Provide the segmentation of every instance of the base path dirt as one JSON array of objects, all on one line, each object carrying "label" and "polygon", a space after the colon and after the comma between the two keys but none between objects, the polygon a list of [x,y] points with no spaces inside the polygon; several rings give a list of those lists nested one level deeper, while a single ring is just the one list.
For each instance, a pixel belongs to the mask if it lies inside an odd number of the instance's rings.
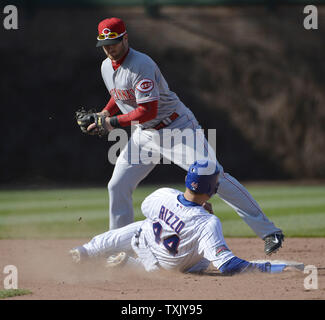
[{"label": "base path dirt", "polygon": [[[164,271],[153,274],[123,269],[116,270],[106,270],[101,263],[87,264],[79,266],[72,263],[67,253],[69,249],[86,242],[86,239],[60,240],[0,240],[0,290],[6,276],[3,272],[5,265],[15,265],[18,270],[18,287],[32,291],[30,295],[16,297],[11,299],[72,299],[143,300],[168,300],[179,299],[183,300],[256,299],[325,299],[325,238],[290,238],[285,240],[283,248],[269,259],[278,260],[293,260],[317,267],[317,280],[318,289],[306,289],[304,285],[305,279],[309,274],[299,271],[290,271],[279,274],[264,274],[258,273],[237,275],[230,277],[223,276],[214,270],[209,271],[203,275],[191,275]],[[263,250],[264,242],[256,238],[228,238],[227,243],[235,255],[247,260],[267,259]]]}]

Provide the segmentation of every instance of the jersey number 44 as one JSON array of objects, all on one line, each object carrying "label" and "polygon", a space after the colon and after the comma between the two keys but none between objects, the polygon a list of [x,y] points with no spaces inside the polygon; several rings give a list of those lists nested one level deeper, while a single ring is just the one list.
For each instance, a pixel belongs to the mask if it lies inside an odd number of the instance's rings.
[{"label": "jersey number 44", "polygon": [[161,239],[162,227],[162,225],[158,222],[154,223],[153,224],[153,232],[155,236],[155,240],[157,244],[160,244],[161,242],[168,251],[170,254],[175,255],[178,253],[178,249],[177,251],[179,245],[180,239],[176,234],[170,236],[164,239]]}]

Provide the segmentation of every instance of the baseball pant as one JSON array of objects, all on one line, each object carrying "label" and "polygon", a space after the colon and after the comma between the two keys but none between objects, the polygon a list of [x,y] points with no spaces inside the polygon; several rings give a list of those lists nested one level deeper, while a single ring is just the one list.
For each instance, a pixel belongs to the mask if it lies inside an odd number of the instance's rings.
[{"label": "baseball pant", "polygon": [[88,256],[92,257],[103,256],[107,256],[118,253],[122,251],[127,252],[133,251],[131,244],[131,240],[143,223],[143,220],[138,222],[134,222],[125,226],[121,228],[111,230],[93,237],[89,242],[83,245],[87,252]]},{"label": "baseball pant", "polygon": [[[195,160],[204,159],[212,160],[216,162],[220,170],[219,179],[218,196],[235,210],[238,214],[259,237],[262,238],[275,232],[280,231],[265,215],[258,204],[253,198],[243,185],[242,185],[233,177],[223,171],[223,167],[217,161],[214,150],[209,144],[192,112],[188,112],[178,118],[163,130],[144,130],[138,127],[132,134],[128,143],[121,152],[116,162],[112,177],[108,184],[110,229],[115,229],[134,222],[134,215],[132,198],[132,194],[137,186],[153,169],[163,156],[164,163],[175,163],[187,171],[189,167]],[[185,135],[181,140],[172,138],[173,130],[177,130]],[[185,136],[190,136],[190,139],[185,140]],[[188,133],[192,132],[192,136]]]}]

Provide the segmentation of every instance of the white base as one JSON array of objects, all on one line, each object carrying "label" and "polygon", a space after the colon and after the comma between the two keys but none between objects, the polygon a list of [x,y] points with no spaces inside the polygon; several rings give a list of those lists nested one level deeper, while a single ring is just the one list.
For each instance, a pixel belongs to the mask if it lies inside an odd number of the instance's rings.
[{"label": "white base", "polygon": [[300,262],[284,260],[255,260],[250,262],[257,263],[263,263],[270,262],[272,265],[276,265],[281,264],[281,265],[285,264],[288,266],[284,269],[286,270],[290,270],[290,269],[302,271],[304,270],[304,263]]}]

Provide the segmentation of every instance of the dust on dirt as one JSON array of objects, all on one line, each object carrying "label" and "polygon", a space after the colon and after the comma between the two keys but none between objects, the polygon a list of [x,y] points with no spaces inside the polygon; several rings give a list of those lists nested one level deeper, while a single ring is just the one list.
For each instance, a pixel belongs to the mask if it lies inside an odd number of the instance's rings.
[{"label": "dust on dirt", "polygon": [[[325,238],[290,238],[285,240],[283,248],[276,254],[268,259],[277,260],[282,259],[302,262],[306,265],[315,265],[318,269],[318,290],[306,290],[304,286],[304,280],[309,275],[298,271],[285,272],[280,274],[244,274],[226,277],[212,269],[202,275],[194,275],[163,271],[156,273],[148,273],[124,269],[107,270],[102,263],[89,263],[80,266],[73,264],[68,254],[69,249],[87,242],[87,239],[60,240],[56,239],[46,240],[0,240],[0,267],[1,271],[7,265],[15,265],[18,270],[18,287],[31,290],[32,294],[9,299],[64,299],[149,300],[210,300],[265,299],[270,300],[277,299],[325,299]],[[263,250],[264,242],[256,238],[228,238],[227,243],[237,257],[249,260],[267,259]]]}]

